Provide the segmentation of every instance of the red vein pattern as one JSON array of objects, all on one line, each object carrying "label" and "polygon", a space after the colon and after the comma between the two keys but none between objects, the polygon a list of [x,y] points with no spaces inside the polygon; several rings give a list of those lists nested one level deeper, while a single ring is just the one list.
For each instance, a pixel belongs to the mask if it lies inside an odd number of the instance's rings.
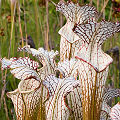
[{"label": "red vein pattern", "polygon": [[40,79],[44,80],[46,76],[51,74],[55,74],[55,69],[57,65],[56,66],[55,58],[58,54],[58,51],[54,52],[53,50],[49,51],[42,49],[44,48],[39,48],[38,50],[31,48],[29,47],[31,46],[26,45],[28,46],[24,46],[23,48],[18,48],[18,51],[24,51],[28,53],[33,55],[34,56],[38,58],[38,60],[42,63],[43,67],[39,69],[37,69],[37,71],[40,77]]},{"label": "red vein pattern", "polygon": [[[65,62],[60,62],[59,61],[57,70],[59,70],[61,72],[62,76],[66,78],[72,76],[77,79],[77,78],[79,79],[81,84],[80,85],[83,89],[84,87],[83,91],[80,91],[79,96],[81,95],[81,100],[79,101],[83,101],[82,100],[82,94],[85,94],[87,90],[87,88],[90,88],[89,93],[89,97],[87,97],[87,95],[86,93],[86,98],[83,99],[83,100],[86,99],[84,104],[81,102],[84,107],[85,102],[87,104],[88,99],[89,99],[88,107],[91,107],[90,104],[92,100],[91,96],[93,93],[92,89],[94,84],[95,84],[95,77],[93,71],[95,72],[95,71],[91,66],[91,70],[92,71],[88,70],[86,72],[87,67],[87,62],[86,64],[85,62],[86,66],[84,66],[85,70],[83,71],[80,70],[82,66],[81,67],[81,63],[77,60],[75,59],[71,59],[70,61],[68,60],[63,61]],[[110,112],[111,108],[108,104],[109,100],[115,97],[116,97],[120,96],[120,89],[106,89],[106,87],[104,92],[104,87],[105,81],[107,77],[107,69],[106,71],[102,73],[98,73],[97,77],[98,77],[99,82],[97,84],[96,94],[96,98],[95,98],[97,102],[96,105],[101,105],[102,103],[102,108],[99,109],[101,109],[100,116],[100,120],[102,120],[109,119],[110,117]],[[73,100],[75,96],[70,96],[70,93],[69,95],[71,99],[72,100]],[[82,77],[79,73],[81,73],[83,72],[83,73]],[[89,77],[87,79],[87,77],[89,73]],[[77,107],[76,109],[73,111],[77,111]],[[86,80],[90,80],[88,81],[86,83]],[[81,112],[82,110],[82,105],[81,107]],[[87,112],[87,107],[86,109],[86,114]],[[85,71],[86,73],[86,75],[85,76]],[[89,63],[88,66],[90,66]],[[99,108],[98,106],[97,110]],[[77,76],[80,75],[79,77]],[[84,79],[83,77],[84,75]],[[84,80],[84,84],[83,82]],[[91,87],[90,85],[91,83]],[[77,93],[76,91],[75,93]],[[84,95],[83,97],[85,97]]]},{"label": "red vein pattern", "polygon": [[98,13],[95,7],[87,5],[83,6],[79,6],[78,4],[74,4],[72,1],[70,2],[65,3],[64,1],[61,1],[57,4],[56,9],[56,10],[62,13],[63,13],[63,14],[66,18],[67,19],[72,22],[76,23],[80,23],[80,24],[84,22],[86,22],[87,19],[89,19],[89,17],[94,17],[98,16]]},{"label": "red vein pattern", "polygon": [[13,58],[9,60],[4,58],[2,60],[2,67],[5,68],[7,67],[11,69],[12,70],[10,70],[13,75],[18,79],[23,80],[30,78],[35,78],[36,80],[40,80],[39,77],[39,76],[36,71],[39,66],[39,64],[37,62],[33,61],[29,58],[27,57],[23,58],[19,57],[21,58],[16,59],[18,58]]},{"label": "red vein pattern", "polygon": [[[17,78],[22,80],[24,80],[20,82],[18,86],[18,90],[16,91],[9,92],[8,95],[12,100],[15,108],[17,118],[23,120],[30,119],[34,118],[35,119],[40,115],[37,115],[42,113],[40,111],[44,112],[45,111],[44,109],[46,108],[41,108],[45,105],[43,105],[44,100],[46,100],[48,95],[48,90],[43,86],[40,87],[39,92],[38,94],[37,91],[39,83],[35,84],[36,83],[31,81],[34,79],[34,81],[39,80],[39,81],[42,85],[41,81],[43,81],[46,76],[50,74],[55,73],[55,65],[56,67],[55,56],[59,53],[57,52],[51,51],[49,52],[43,49],[44,48],[39,48],[39,50],[35,50],[35,49],[28,47],[30,46],[26,46],[22,48],[19,48],[19,51],[24,51],[29,53],[36,57],[42,62],[43,66],[42,68],[38,69],[39,65],[38,63],[31,60],[27,57],[23,58],[13,58],[9,60],[4,58],[3,60],[2,58],[2,69],[9,68],[11,69],[11,73]],[[30,89],[29,84],[31,85],[32,83],[32,87]],[[41,95],[39,96],[34,96],[35,95]],[[44,115],[42,116],[45,116],[45,112]],[[35,87],[35,89],[32,88]],[[22,97],[24,96],[25,98]],[[34,97],[35,97],[35,101],[34,98]],[[42,98],[42,103],[41,101]],[[17,100],[17,104],[16,102]],[[38,111],[39,109],[39,113]],[[40,105],[41,103],[41,106]],[[22,106],[24,107],[21,107]]]},{"label": "red vein pattern", "polygon": [[84,41],[89,44],[90,44],[90,42],[94,41],[98,43],[98,46],[102,45],[104,41],[110,37],[115,33],[120,32],[120,24],[118,23],[114,23],[106,21],[103,20],[102,22],[98,23],[96,23],[93,19],[89,19],[88,22],[88,24],[86,24],[80,25],[82,24],[75,25],[75,27],[73,29],[74,33],[75,33],[80,37],[82,41]]},{"label": "red vein pattern", "polygon": [[44,66],[49,64],[49,67],[50,65],[53,69],[54,68],[56,64],[54,59],[56,59],[54,58],[58,55],[58,51],[54,52],[53,50],[49,51],[45,50],[42,48],[40,48],[37,50],[33,48],[29,48],[31,47],[28,45],[27,45],[22,48],[18,48],[18,51],[23,51],[28,53],[31,54],[39,59],[39,60],[43,65]]},{"label": "red vein pattern", "polygon": [[118,97],[120,97],[120,89],[110,88],[105,88],[105,91],[103,92],[105,92],[103,96],[103,101],[107,103],[113,98]]}]

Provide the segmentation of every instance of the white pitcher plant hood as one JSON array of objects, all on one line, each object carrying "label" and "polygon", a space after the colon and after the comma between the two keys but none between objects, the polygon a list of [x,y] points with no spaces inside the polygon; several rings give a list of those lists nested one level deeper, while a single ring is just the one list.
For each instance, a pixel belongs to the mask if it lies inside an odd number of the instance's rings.
[{"label": "white pitcher plant hood", "polygon": [[99,14],[98,13],[95,7],[87,5],[83,6],[79,6],[78,4],[74,4],[73,2],[68,2],[66,3],[62,1],[61,1],[57,4],[56,9],[56,10],[62,13],[63,13],[63,14],[66,18],[67,19],[67,23],[60,29],[59,33],[62,37],[66,38],[67,41],[71,43],[75,42],[76,41],[80,39],[75,35],[77,34],[74,34],[72,30],[74,26],[74,25],[79,23],[80,24],[87,22],[88,19],[91,18],[97,18],[95,17]]},{"label": "white pitcher plant hood", "polygon": [[31,47],[28,45],[27,45],[22,48],[18,48],[18,51],[24,51],[28,53],[33,55],[33,56],[37,57],[39,61],[43,64],[43,66],[49,65],[50,66],[54,69],[55,65],[56,65],[55,60],[54,60],[57,55],[59,54],[58,51],[54,52],[53,50],[49,51],[45,50],[42,48],[40,48],[37,50],[33,48],[29,48]]},{"label": "white pitcher plant hood", "polygon": [[[81,107],[82,109],[80,94],[75,92],[74,89],[75,91],[75,89],[80,91],[80,89],[79,82],[77,81],[72,77],[61,79],[57,78],[53,75],[51,75],[47,77],[43,83],[48,89],[49,90],[50,98],[46,103],[46,112],[47,118],[45,119],[50,120],[66,120],[70,117],[70,113],[71,115],[72,117],[79,118],[79,119],[82,118],[82,114]],[[67,96],[70,92],[74,97],[74,99],[73,100],[67,99]],[[77,114],[76,115],[77,116],[72,116],[76,114],[74,114],[74,113],[79,113]],[[79,107],[76,109],[74,108]],[[72,115],[71,112],[72,112],[73,112]],[[74,94],[71,93],[73,92]],[[72,110],[77,110],[75,111]]]},{"label": "white pitcher plant hood", "polygon": [[77,5],[79,4],[75,4],[72,2],[68,2],[66,3],[62,1],[60,1],[56,6],[56,10],[61,12],[66,17],[67,21],[67,23],[60,29],[59,34],[61,35],[60,48],[60,60],[63,61],[67,58],[70,59],[72,56],[73,58],[76,51],[77,51],[82,44],[82,40],[81,42],[80,39],[72,30],[75,24],[75,23],[79,23],[80,24],[84,23],[90,18],[96,18],[97,14],[98,16],[96,8],[88,5],[82,6]]},{"label": "white pitcher plant hood", "polygon": [[104,70],[113,60],[111,57],[102,51],[101,46],[105,40],[106,40],[114,34],[118,32],[120,32],[120,25],[119,23],[115,23],[104,21],[103,21],[99,23],[94,22],[91,18],[88,22],[88,24],[80,25],[76,25],[73,30],[80,38],[84,43],[80,48],[78,52],[77,52],[75,56],[79,59],[84,61],[91,65],[95,70],[99,72]]},{"label": "white pitcher plant hood", "polygon": [[31,46],[27,45],[22,48],[18,48],[18,51],[23,51],[33,55],[34,56],[42,63],[43,67],[38,70],[38,74],[39,74],[42,80],[48,75],[53,74],[51,73],[55,74],[55,69],[57,66],[56,61],[55,63],[55,58],[58,54],[58,51],[54,52],[53,50],[49,51],[42,49],[44,48],[40,48],[37,50],[29,47]]},{"label": "white pitcher plant hood", "polygon": [[[2,59],[2,69],[4,69],[9,68],[11,72],[16,78],[21,79],[17,89],[14,91],[6,93],[8,97],[11,98],[12,102],[13,102],[16,114],[18,120],[25,120],[40,119],[40,113],[41,109],[44,110],[43,112],[42,110],[43,117],[49,120],[53,118],[55,119],[59,118],[60,119],[66,119],[70,117],[75,118],[82,118],[82,108],[80,90],[79,82],[74,79],[73,77],[69,78],[61,79],[56,78],[55,75],[51,75],[46,77],[46,79],[45,80],[41,80],[40,74],[38,70],[37,70],[39,66],[38,62],[33,61],[29,58],[27,57],[23,58],[19,57],[21,58],[11,58],[10,60],[5,58]],[[47,103],[46,104],[46,115],[44,112],[45,110],[44,104],[47,99],[48,99]],[[54,103],[55,101],[55,108],[51,108],[53,104],[52,105],[52,101]],[[59,108],[59,111],[56,111],[56,108]],[[47,96],[45,93],[47,90]],[[50,96],[49,100],[48,96]],[[74,99],[70,99],[70,97],[72,98]],[[58,114],[57,118],[56,114]],[[62,104],[57,104],[60,103]]]},{"label": "white pitcher plant hood", "polygon": [[79,73],[78,70],[78,63],[79,61],[75,59],[71,59],[70,62],[67,58],[65,61],[61,62],[62,61],[58,62],[58,65],[57,70],[61,72],[59,73],[63,76],[62,77],[66,78],[70,77],[74,77],[77,82],[79,82],[79,84],[80,88],[76,87],[78,88],[74,89],[74,91],[69,93],[67,96],[67,101],[68,99],[67,104],[73,109],[73,113],[74,117],[71,119],[77,119],[81,120],[83,119],[82,108],[82,91],[81,86],[79,81],[77,81],[78,73]]},{"label": "white pitcher plant hood", "polygon": [[68,20],[72,22],[81,24],[82,23],[88,21],[86,20],[90,18],[88,17],[95,17],[99,14],[98,13],[95,7],[87,5],[83,6],[79,6],[78,2],[77,4],[75,4],[71,1],[67,1],[67,3],[63,1],[60,1],[56,6],[56,10],[62,13],[63,13],[63,14],[66,18]]},{"label": "white pitcher plant hood", "polygon": [[23,58],[19,57],[21,58],[16,59],[18,58],[11,58],[10,60],[5,58],[2,59],[2,70],[6,68],[10,68],[11,73],[18,79],[23,80],[29,79],[30,78],[34,78],[39,81],[40,81],[39,74],[38,76],[37,69],[39,66],[38,62],[33,61],[29,58],[27,57]]}]

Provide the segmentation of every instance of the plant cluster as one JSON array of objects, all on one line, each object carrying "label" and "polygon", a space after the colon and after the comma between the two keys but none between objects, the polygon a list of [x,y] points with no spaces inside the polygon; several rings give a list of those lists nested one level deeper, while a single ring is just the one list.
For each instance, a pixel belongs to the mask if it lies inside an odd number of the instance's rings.
[{"label": "plant cluster", "polygon": [[[32,60],[28,57],[12,58],[8,59],[4,58],[1,60],[2,64],[2,70],[7,68],[11,70],[10,71],[16,78],[21,80],[16,90],[7,93],[7,95],[13,102],[16,114],[18,120],[37,120],[41,119],[52,120],[65,120],[69,119],[73,120],[105,120],[116,119],[120,114],[120,107],[119,103],[112,108],[108,104],[108,102],[111,98],[120,96],[120,89],[106,89],[105,86],[109,68],[109,64],[111,64],[113,60],[108,54],[104,53],[101,47],[106,40],[114,34],[120,31],[120,23],[114,23],[103,20],[98,23],[99,15],[95,7],[87,5],[81,6],[72,2],[66,2],[61,1],[57,4],[55,4],[56,10],[61,12],[67,19],[67,23],[60,29],[59,34],[61,35],[60,48],[60,61],[56,64],[55,58],[58,52],[44,50],[42,47],[37,50],[27,45],[22,48],[18,48],[18,51],[23,51],[31,54],[39,60],[38,62]],[[41,69],[39,63],[39,61],[42,65]]]}]

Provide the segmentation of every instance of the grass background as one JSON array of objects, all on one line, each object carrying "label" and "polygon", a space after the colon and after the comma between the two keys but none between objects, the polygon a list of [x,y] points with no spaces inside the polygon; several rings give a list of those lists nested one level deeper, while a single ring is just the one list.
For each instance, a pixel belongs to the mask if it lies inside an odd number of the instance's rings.
[{"label": "grass background", "polygon": [[[26,37],[30,35],[34,41],[36,48],[43,47],[50,50],[51,49],[58,50],[59,52],[60,40],[60,36],[58,33],[59,29],[66,23],[66,21],[65,17],[60,14],[61,13],[56,12],[55,6],[50,2],[47,1],[48,5],[48,7],[45,0],[19,0],[18,4],[15,6],[14,2],[17,0],[0,0],[0,58],[7,57],[5,58],[25,56],[24,55],[24,53],[19,53],[18,54],[17,49],[20,45],[19,44],[21,38]],[[16,89],[19,82],[19,80],[15,79],[12,74],[10,74],[9,70],[3,71],[0,70],[0,120],[9,120],[16,119],[14,110],[12,102],[6,95],[6,92],[15,90]],[[119,0],[114,1],[108,0],[78,0],[80,1],[72,0],[75,2],[79,2],[81,5],[90,4],[94,5],[100,13],[102,10],[102,15],[101,19],[104,18],[102,19],[113,21],[120,21],[120,4]],[[119,58],[120,58],[119,54],[115,54],[111,53],[110,55],[112,56],[114,60],[110,67],[109,73],[106,85],[113,88],[120,88],[120,63]],[[120,47],[120,34],[116,34],[105,42],[103,46],[103,50],[106,51],[116,46]],[[119,98],[117,98],[111,103],[113,104],[117,103],[119,100]],[[49,40],[49,47],[50,48],[46,47],[46,41]],[[56,4],[60,1],[58,0],[53,0]]]}]

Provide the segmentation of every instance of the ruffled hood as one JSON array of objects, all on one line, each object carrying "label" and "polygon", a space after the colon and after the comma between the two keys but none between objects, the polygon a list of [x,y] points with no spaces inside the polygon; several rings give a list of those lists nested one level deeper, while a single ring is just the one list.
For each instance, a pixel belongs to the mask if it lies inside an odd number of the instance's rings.
[{"label": "ruffled hood", "polygon": [[80,41],[84,41],[84,43],[80,48],[78,52],[77,52],[75,56],[79,59],[86,62],[92,66],[96,71],[100,72],[102,71],[113,61],[111,57],[102,51],[101,47],[104,41],[106,40],[114,34],[120,31],[120,24],[116,23],[109,22],[105,21],[103,21],[99,23],[97,23],[91,19],[90,19],[87,24],[81,25],[76,25],[73,30],[79,37],[82,40]]},{"label": "ruffled hood", "polygon": [[65,38],[68,42],[73,43],[79,40],[80,40],[78,36],[77,35],[73,33],[72,28],[73,30],[74,25],[79,23],[80,24],[87,22],[88,19],[91,18],[96,18],[96,17],[98,14],[96,8],[92,6],[87,5],[83,6],[79,6],[78,4],[74,4],[73,2],[68,2],[66,3],[62,1],[60,1],[56,6],[56,10],[62,13],[63,13],[63,14],[66,18],[67,19],[67,23],[59,30],[59,34]]}]

